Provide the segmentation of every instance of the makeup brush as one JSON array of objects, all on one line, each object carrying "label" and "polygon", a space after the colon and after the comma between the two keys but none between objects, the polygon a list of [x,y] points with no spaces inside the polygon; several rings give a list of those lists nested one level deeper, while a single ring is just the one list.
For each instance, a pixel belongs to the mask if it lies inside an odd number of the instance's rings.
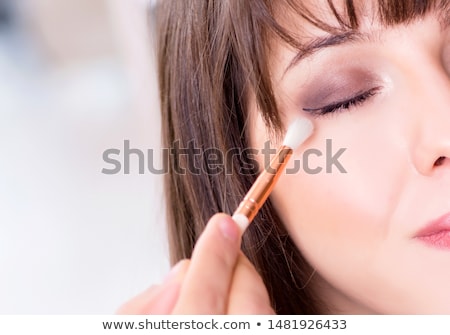
[{"label": "makeup brush", "polygon": [[292,155],[294,150],[302,144],[312,133],[313,129],[313,125],[311,121],[305,118],[297,118],[289,127],[282,144],[275,156],[258,177],[234,213],[232,217],[241,229],[242,234],[253,219],[268,197]]}]

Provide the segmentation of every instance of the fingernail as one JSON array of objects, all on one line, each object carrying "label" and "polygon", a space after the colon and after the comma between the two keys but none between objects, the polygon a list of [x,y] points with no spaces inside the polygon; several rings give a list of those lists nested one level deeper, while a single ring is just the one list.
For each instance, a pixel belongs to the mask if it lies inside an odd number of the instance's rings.
[{"label": "fingernail", "polygon": [[238,227],[234,221],[227,217],[222,219],[219,225],[223,236],[227,239],[233,242],[237,240],[238,240],[240,232]]}]

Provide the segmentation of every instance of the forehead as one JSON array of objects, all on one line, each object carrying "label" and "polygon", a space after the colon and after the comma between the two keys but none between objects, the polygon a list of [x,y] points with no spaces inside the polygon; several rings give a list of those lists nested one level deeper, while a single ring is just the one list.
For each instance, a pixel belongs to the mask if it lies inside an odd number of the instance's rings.
[{"label": "forehead", "polygon": [[449,24],[450,4],[450,0],[329,0],[280,0],[274,3],[273,8],[274,19],[281,24],[280,25],[293,34],[300,34],[310,31],[318,31],[322,30],[330,32],[334,30],[351,30],[362,29],[368,22],[372,26],[376,24],[387,27],[409,22],[425,16],[431,12],[436,15],[443,25]]},{"label": "forehead", "polygon": [[[427,1],[405,0],[367,0],[363,1],[357,0],[339,0],[293,1],[288,0],[279,2],[274,14],[276,19],[284,30],[284,34],[272,34],[269,49],[270,59],[278,58],[280,49],[290,49],[296,52],[296,58],[301,58],[318,49],[329,46],[355,41],[374,39],[382,30],[409,23],[429,15],[435,16],[442,29],[448,27],[450,20],[450,2],[446,0],[431,0]],[[298,61],[294,58],[291,63]]]}]

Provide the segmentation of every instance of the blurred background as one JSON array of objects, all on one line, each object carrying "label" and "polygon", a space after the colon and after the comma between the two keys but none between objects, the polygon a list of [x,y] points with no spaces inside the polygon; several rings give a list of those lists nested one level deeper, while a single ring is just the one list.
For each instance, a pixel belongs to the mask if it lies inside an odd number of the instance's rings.
[{"label": "blurred background", "polygon": [[151,29],[153,1],[147,0],[0,0],[0,314],[113,314],[121,303],[161,279],[169,267],[165,231],[161,177],[150,173],[139,174],[136,169],[129,174],[104,175],[101,169],[110,167],[103,160],[102,153],[111,147],[123,150],[124,140],[129,140],[132,148],[160,150],[159,116]]}]

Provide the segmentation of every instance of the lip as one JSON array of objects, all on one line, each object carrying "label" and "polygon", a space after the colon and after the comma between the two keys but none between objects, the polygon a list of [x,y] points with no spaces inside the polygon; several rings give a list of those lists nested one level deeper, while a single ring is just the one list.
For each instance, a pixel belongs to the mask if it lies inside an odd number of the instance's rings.
[{"label": "lip", "polygon": [[430,246],[441,249],[446,249],[450,250],[450,213],[448,213],[433,221],[428,224],[422,229],[418,231],[418,233],[414,237]]}]

